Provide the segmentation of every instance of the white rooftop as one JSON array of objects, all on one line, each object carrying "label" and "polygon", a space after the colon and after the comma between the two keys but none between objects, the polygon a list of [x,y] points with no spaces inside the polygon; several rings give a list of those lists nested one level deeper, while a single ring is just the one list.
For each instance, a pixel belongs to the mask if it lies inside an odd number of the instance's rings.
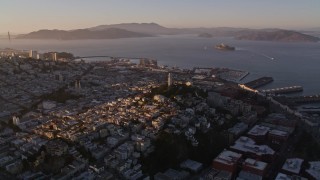
[{"label": "white rooftop", "polygon": [[302,164],[304,160],[299,158],[290,158],[289,160],[288,158],[282,167],[282,169],[287,171],[290,172],[297,174],[299,174],[301,169]]},{"label": "white rooftop", "polygon": [[265,155],[267,154],[272,155],[276,152],[273,149],[266,145],[256,145],[254,140],[253,140],[250,138],[249,138],[242,136],[237,140],[233,146],[230,146],[230,148],[244,152],[250,152],[259,155]]},{"label": "white rooftop", "polygon": [[248,125],[242,122],[241,123],[237,123],[236,125],[229,129],[228,130],[228,131],[237,135],[247,130],[248,129]]},{"label": "white rooftop", "polygon": [[320,161],[311,161],[313,162],[309,162],[310,166],[310,168],[306,170],[306,172],[316,179],[320,179]]},{"label": "white rooftop", "polygon": [[242,155],[238,153],[231,151],[225,150],[219,154],[214,160],[214,161],[219,162],[225,164],[230,164],[228,165],[236,163],[238,160],[239,159],[240,159]]},{"label": "white rooftop", "polygon": [[250,138],[245,136],[241,136],[241,137],[237,139],[235,143],[240,144],[255,144],[255,141],[254,140]]},{"label": "white rooftop", "polygon": [[270,129],[270,128],[265,126],[259,125],[255,125],[248,133],[249,135],[258,136],[263,136],[267,134]]},{"label": "white rooftop", "polygon": [[293,175],[291,176],[286,174],[280,173],[278,173],[277,178],[276,176],[275,180],[308,180],[308,179],[297,175]]},{"label": "white rooftop", "polygon": [[277,130],[273,129],[275,130],[272,130],[268,133],[271,134],[279,136],[288,136],[288,133],[284,131]]},{"label": "white rooftop", "polygon": [[266,169],[266,168],[268,164],[264,162],[255,160],[256,159],[247,158],[244,163],[246,166],[249,166],[256,169],[262,170]]},{"label": "white rooftop", "polygon": [[276,180],[292,180],[292,178],[291,177],[287,175],[282,173],[278,173],[278,174],[275,179]]},{"label": "white rooftop", "polygon": [[197,162],[189,159],[185,161],[180,164],[180,165],[182,168],[186,168],[191,170],[193,171],[197,171],[201,169],[202,168],[202,164],[198,162]]}]

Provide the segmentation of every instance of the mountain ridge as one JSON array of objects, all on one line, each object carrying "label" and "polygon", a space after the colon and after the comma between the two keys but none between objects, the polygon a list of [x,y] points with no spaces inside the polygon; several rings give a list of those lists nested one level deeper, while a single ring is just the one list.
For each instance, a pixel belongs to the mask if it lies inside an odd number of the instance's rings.
[{"label": "mountain ridge", "polygon": [[236,39],[241,40],[247,40],[264,41],[268,41],[287,42],[318,42],[320,39],[317,37],[316,37],[298,32],[294,31],[286,30],[275,30],[277,31],[261,32],[255,32],[247,33],[237,36],[236,35]]},{"label": "mountain ridge", "polygon": [[72,30],[67,31],[63,30],[42,30],[23,35],[20,35],[16,38],[29,39],[63,39],[67,40],[74,39],[115,39],[119,38],[142,37],[149,37],[161,35],[193,34],[206,34],[207,36],[218,37],[233,37],[239,40],[247,40],[270,41],[295,42],[315,42],[319,41],[319,38],[314,36],[296,31],[279,29],[275,28],[257,29],[227,27],[199,28],[168,28],[155,23],[124,23],[120,24],[102,25],[89,28]]},{"label": "mountain ridge", "polygon": [[17,36],[18,39],[56,39],[66,40],[87,39],[114,39],[123,38],[144,37],[151,37],[152,35],[136,32],[132,32],[127,30],[115,28],[108,28],[110,29],[96,31],[92,31],[88,29],[80,29],[67,31],[63,30],[41,30],[22,35]]}]

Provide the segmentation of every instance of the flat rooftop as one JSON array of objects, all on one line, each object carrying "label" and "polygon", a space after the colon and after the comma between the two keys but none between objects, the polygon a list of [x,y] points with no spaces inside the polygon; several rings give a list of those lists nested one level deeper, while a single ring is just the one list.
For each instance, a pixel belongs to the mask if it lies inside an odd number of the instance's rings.
[{"label": "flat rooftop", "polygon": [[197,162],[189,159],[185,161],[180,164],[180,165],[182,168],[186,168],[191,170],[193,171],[197,171],[201,169],[202,168],[202,164],[198,162]]},{"label": "flat rooftop", "polygon": [[248,135],[259,136],[263,136],[267,134],[269,132],[270,128],[265,126],[259,125],[255,125],[248,133]]},{"label": "flat rooftop", "polygon": [[287,137],[289,134],[287,132],[279,130],[274,130],[276,129],[272,130],[269,132],[269,134],[278,136]]},{"label": "flat rooftop", "polygon": [[291,176],[286,174],[280,173],[278,173],[275,179],[276,180],[294,180],[292,179],[299,180],[307,180],[309,179],[299,176],[295,175]]},{"label": "flat rooftop", "polygon": [[306,170],[306,172],[316,179],[320,179],[320,161],[311,161],[313,162],[309,162],[310,166],[309,169]]},{"label": "flat rooftop", "polygon": [[273,149],[266,145],[256,145],[254,140],[253,140],[250,138],[242,136],[236,141],[234,145],[230,146],[230,148],[243,152],[247,152],[259,155],[274,155],[275,153],[275,151]]},{"label": "flat rooftop", "polygon": [[297,158],[290,158],[289,160],[288,158],[282,167],[283,170],[287,171],[292,173],[299,174],[301,169],[302,164],[304,161],[303,159]]},{"label": "flat rooftop", "polygon": [[244,163],[245,165],[251,167],[255,169],[261,170],[265,170],[268,164],[264,162],[249,158],[247,158]]},{"label": "flat rooftop", "polygon": [[237,162],[242,156],[243,155],[232,151],[226,150],[225,150],[219,154],[214,160],[215,162],[219,162],[223,164],[231,165],[237,163]]}]

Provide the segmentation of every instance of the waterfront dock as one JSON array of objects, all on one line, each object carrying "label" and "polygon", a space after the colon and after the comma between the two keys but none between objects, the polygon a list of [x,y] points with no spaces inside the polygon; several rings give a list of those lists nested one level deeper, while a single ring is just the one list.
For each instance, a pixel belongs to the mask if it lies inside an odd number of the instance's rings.
[{"label": "waterfront dock", "polygon": [[268,94],[285,94],[290,93],[301,92],[303,91],[303,87],[301,86],[290,86],[292,87],[288,87],[278,88],[270,89],[262,90],[261,92]]},{"label": "waterfront dock", "polygon": [[289,97],[288,99],[296,103],[311,103],[320,102],[320,95],[311,95],[309,96],[303,96],[293,97]]},{"label": "waterfront dock", "polygon": [[257,79],[249,82],[245,84],[245,86],[255,89],[263,86],[272,82],[273,82],[273,78],[271,77],[263,77],[258,79]]}]

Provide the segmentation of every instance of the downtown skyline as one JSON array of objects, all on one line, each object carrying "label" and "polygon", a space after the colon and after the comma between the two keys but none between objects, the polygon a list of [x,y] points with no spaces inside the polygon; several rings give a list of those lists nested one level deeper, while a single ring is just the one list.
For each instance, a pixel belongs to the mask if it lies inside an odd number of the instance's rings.
[{"label": "downtown skyline", "polygon": [[304,29],[319,27],[320,12],[317,11],[320,6],[320,1],[314,0],[303,2],[298,0],[286,1],[277,1],[273,0],[266,2],[257,2],[253,0],[246,0],[239,2],[229,0],[225,1],[212,1],[206,0],[194,2],[190,0],[173,2],[168,0],[161,1],[151,0],[139,0],[135,1],[123,0],[119,1],[111,0],[107,2],[96,0],[92,1],[76,0],[65,1],[59,0],[46,2],[38,0],[34,0],[26,2],[15,0],[4,0],[0,8],[0,35],[10,30],[13,34],[20,33],[26,33],[43,29],[59,29],[66,30],[87,28],[105,24],[132,23],[149,23],[154,22],[166,27],[178,28],[209,27],[223,27],[262,28]]}]

